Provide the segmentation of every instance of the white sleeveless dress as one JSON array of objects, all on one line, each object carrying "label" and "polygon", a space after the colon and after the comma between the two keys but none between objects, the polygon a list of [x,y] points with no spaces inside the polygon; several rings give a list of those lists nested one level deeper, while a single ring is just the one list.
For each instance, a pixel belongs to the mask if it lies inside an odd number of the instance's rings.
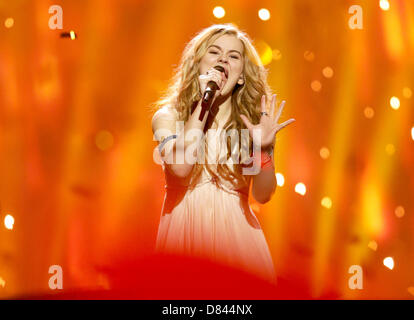
[{"label": "white sleeveless dress", "polygon": [[[275,270],[269,248],[258,220],[248,204],[249,185],[239,188],[225,179],[220,178],[218,182],[214,180],[205,167],[194,189],[188,189],[191,176],[187,179],[180,179],[171,174],[163,162],[162,166],[165,174],[166,182],[165,187],[166,191],[160,219],[156,243],[156,252],[161,252],[201,257],[251,273],[272,283],[276,283]],[[217,154],[220,155],[221,148],[227,148],[218,138],[217,130],[217,144],[212,144],[218,146]],[[165,115],[167,121],[171,120],[178,115],[175,110]],[[212,146],[208,145],[209,151]]]}]

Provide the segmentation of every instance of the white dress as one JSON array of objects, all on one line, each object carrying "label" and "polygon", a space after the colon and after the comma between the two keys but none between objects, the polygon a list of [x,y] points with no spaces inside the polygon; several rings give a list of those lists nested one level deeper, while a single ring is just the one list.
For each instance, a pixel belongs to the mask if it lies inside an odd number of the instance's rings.
[{"label": "white dress", "polygon": [[[166,191],[162,209],[156,243],[156,252],[161,252],[194,256],[207,259],[252,273],[256,276],[274,283],[276,282],[275,270],[269,248],[258,220],[249,205],[248,200],[249,186],[238,188],[225,179],[214,180],[205,167],[195,188],[189,189],[188,187],[191,177],[184,179],[177,178],[168,171],[163,162],[162,166],[165,174],[166,182],[165,187]],[[177,111],[173,110],[162,115],[166,121],[170,121],[177,117]],[[223,148],[224,143],[217,143],[218,148]]]}]

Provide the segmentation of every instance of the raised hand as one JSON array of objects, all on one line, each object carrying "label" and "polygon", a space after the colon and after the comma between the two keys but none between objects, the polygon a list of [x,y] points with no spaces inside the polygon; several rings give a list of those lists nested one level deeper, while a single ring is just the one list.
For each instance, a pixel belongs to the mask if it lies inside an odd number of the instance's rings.
[{"label": "raised hand", "polygon": [[274,113],[276,101],[276,94],[273,94],[270,106],[270,110],[267,114],[266,101],[266,97],[267,96],[263,95],[261,101],[261,116],[259,124],[255,125],[252,124],[245,115],[241,115],[242,120],[248,129],[254,143],[257,144],[260,142],[254,140],[253,129],[260,129],[261,135],[261,149],[266,149],[269,147],[274,145],[275,136],[277,132],[288,125],[296,120],[292,118],[280,124],[277,123],[280,117],[284,107],[286,101],[282,101],[280,104],[276,116]]}]

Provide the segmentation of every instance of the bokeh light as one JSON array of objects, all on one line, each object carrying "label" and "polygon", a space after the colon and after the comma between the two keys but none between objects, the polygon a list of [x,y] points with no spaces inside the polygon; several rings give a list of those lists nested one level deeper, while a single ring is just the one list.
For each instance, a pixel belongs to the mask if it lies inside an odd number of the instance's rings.
[{"label": "bokeh light", "polygon": [[266,21],[270,19],[270,13],[268,9],[263,8],[258,11],[258,15],[261,20]]},{"label": "bokeh light", "polygon": [[330,156],[330,152],[328,148],[326,147],[322,147],[320,150],[320,156],[322,159],[326,159]]},{"label": "bokeh light", "polygon": [[384,258],[383,262],[384,266],[386,266],[388,269],[393,270],[394,266],[394,259],[391,257],[388,257]]},{"label": "bokeh light", "polygon": [[375,114],[374,109],[370,107],[366,107],[364,110],[364,114],[366,118],[371,119],[373,118]]},{"label": "bokeh light", "polygon": [[403,94],[404,98],[407,98],[408,99],[412,97],[412,90],[408,87],[404,87],[403,90]]},{"label": "bokeh light", "polygon": [[225,10],[224,8],[220,6],[216,6],[213,10],[213,14],[216,18],[220,19],[224,17],[225,15]]},{"label": "bokeh light", "polygon": [[368,248],[369,248],[374,251],[376,251],[378,247],[378,245],[376,241],[373,240],[368,243]]},{"label": "bokeh light", "polygon": [[312,62],[315,58],[315,54],[311,51],[305,51],[304,53],[304,57],[306,61]]},{"label": "bokeh light", "polygon": [[105,151],[112,147],[114,140],[112,135],[109,131],[105,130],[102,130],[98,132],[95,138],[95,141],[96,145],[100,150]]},{"label": "bokeh light", "polygon": [[279,173],[276,173],[276,175],[277,185],[281,187],[284,185],[285,180],[283,174]]},{"label": "bokeh light", "polygon": [[396,217],[401,218],[405,215],[405,211],[403,206],[398,206],[397,208],[396,206],[395,213]]},{"label": "bokeh light", "polygon": [[14,226],[14,221],[15,223],[14,217],[9,214],[7,214],[4,219],[4,224],[6,228],[7,229],[12,230]]},{"label": "bokeh light", "polygon": [[390,106],[395,110],[399,109],[400,105],[400,99],[399,101],[398,97],[393,96],[390,100]]},{"label": "bokeh light", "polygon": [[390,6],[390,4],[388,0],[380,0],[379,3],[380,8],[385,11],[389,10]]},{"label": "bokeh light", "polygon": [[311,87],[313,91],[318,92],[321,90],[322,86],[321,82],[317,80],[315,80],[311,82]]},{"label": "bokeh light", "polygon": [[6,28],[10,28],[13,27],[14,23],[14,19],[10,17],[6,19],[4,23],[4,24]]},{"label": "bokeh light", "polygon": [[329,66],[325,67],[322,71],[322,75],[323,73],[324,77],[328,78],[332,78],[334,74],[333,69],[330,67]]},{"label": "bokeh light", "polygon": [[322,197],[321,204],[322,206],[328,209],[330,209],[332,206],[332,202],[330,198],[326,196],[323,199]]},{"label": "bokeh light", "polygon": [[295,192],[303,196],[304,195],[306,194],[306,188],[305,184],[300,182],[295,185]]}]

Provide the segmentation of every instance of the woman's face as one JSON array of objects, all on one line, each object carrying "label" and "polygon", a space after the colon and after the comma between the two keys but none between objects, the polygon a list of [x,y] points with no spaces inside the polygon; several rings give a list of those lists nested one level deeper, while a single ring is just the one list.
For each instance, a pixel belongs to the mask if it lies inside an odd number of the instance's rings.
[{"label": "woman's face", "polygon": [[222,97],[232,91],[238,82],[241,86],[244,82],[243,77],[244,56],[243,58],[243,44],[235,35],[223,35],[218,38],[208,47],[207,51],[200,62],[199,69],[200,74],[206,74],[207,70],[217,65],[222,66],[226,71],[227,77],[223,84],[224,86],[221,92]]}]

